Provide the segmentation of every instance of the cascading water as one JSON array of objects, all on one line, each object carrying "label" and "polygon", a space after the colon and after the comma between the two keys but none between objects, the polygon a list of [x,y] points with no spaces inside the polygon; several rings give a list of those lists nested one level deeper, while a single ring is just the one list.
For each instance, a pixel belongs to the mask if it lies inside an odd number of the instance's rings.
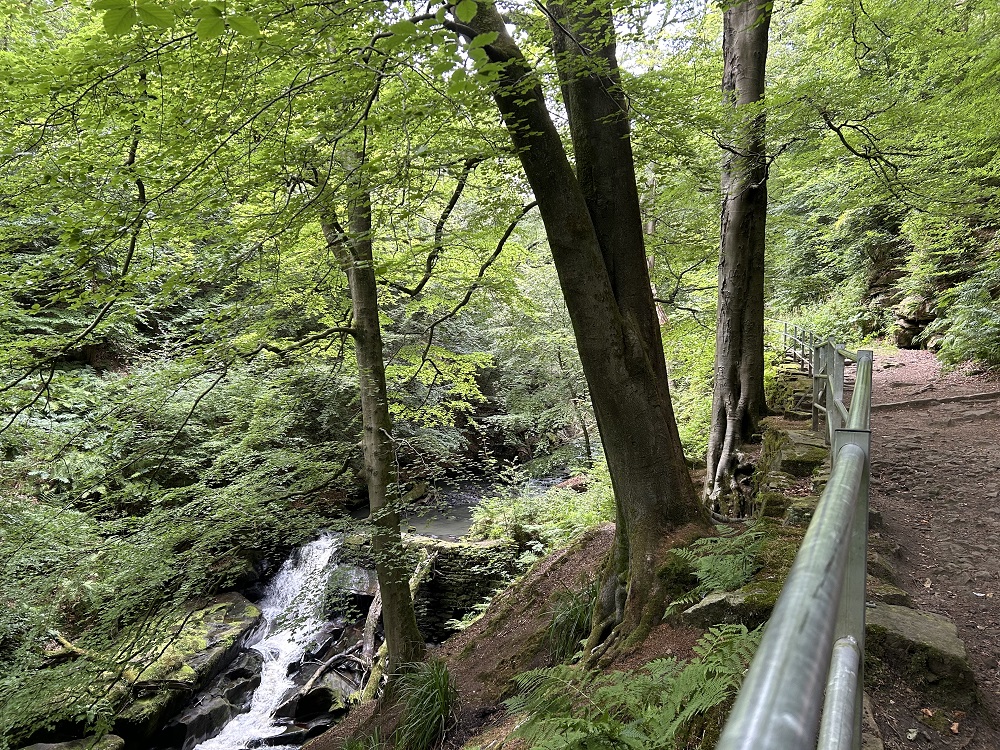
[{"label": "cascading water", "polygon": [[[340,536],[326,535],[302,548],[298,555],[286,561],[267,587],[260,605],[263,619],[262,636],[252,647],[264,656],[260,685],[253,693],[249,710],[236,716],[224,726],[220,733],[196,746],[193,750],[240,750],[259,744],[260,740],[282,734],[285,728],[275,722],[274,716],[288,690],[293,687],[293,681],[288,675],[291,666],[302,659],[312,640],[324,624],[321,608],[328,566],[341,543]],[[273,750],[298,747],[290,745],[274,745]]]}]

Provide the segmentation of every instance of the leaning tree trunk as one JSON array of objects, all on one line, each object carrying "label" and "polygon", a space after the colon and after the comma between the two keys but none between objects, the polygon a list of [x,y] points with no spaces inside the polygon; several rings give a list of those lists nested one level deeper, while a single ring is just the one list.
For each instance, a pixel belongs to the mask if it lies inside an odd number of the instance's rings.
[{"label": "leaning tree trunk", "polygon": [[363,447],[372,527],[372,542],[382,607],[382,616],[387,654],[387,672],[398,673],[400,666],[423,659],[425,644],[417,626],[401,535],[399,514],[387,493],[393,464],[392,427],[389,412],[371,237],[371,200],[368,192],[362,188],[349,202],[349,237],[338,231],[336,221],[322,220],[324,235],[346,271],[352,302],[363,425]]},{"label": "leaning tree trunk", "polygon": [[747,0],[727,8],[724,14],[723,50],[724,54],[723,93],[736,110],[745,105],[756,107],[736,125],[735,137],[725,152],[721,178],[722,202],[715,375],[705,491],[714,510],[728,516],[746,516],[749,510],[734,480],[736,450],[756,432],[760,418],[766,413],[764,390],[764,251],[767,202],[767,161],[765,147],[765,117],[758,103],[763,99],[771,4],[768,0]]},{"label": "leaning tree trunk", "polygon": [[[495,32],[496,40],[485,48],[493,61],[504,63],[494,96],[538,203],[586,376],[616,498],[616,532],[614,546],[603,579],[589,647],[621,641],[620,634],[640,640],[661,614],[666,594],[659,571],[671,534],[689,523],[704,524],[704,514],[688,474],[671,405],[662,346],[648,274],[627,118],[618,83],[611,13],[574,14],[569,7],[555,9],[560,64],[578,167],[576,175],[549,114],[538,79],[511,37],[495,5],[482,1],[470,25],[476,34]],[[584,55],[560,36],[564,34],[588,35],[595,40]]]}]

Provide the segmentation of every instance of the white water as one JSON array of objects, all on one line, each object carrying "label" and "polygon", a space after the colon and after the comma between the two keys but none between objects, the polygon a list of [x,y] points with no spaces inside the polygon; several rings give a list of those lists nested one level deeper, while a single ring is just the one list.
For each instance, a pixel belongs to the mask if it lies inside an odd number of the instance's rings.
[{"label": "white water", "polygon": [[[298,555],[286,561],[267,587],[261,605],[263,624],[263,638],[251,646],[264,656],[260,685],[253,694],[249,711],[233,718],[218,735],[197,745],[193,750],[241,750],[250,746],[253,741],[282,734],[283,727],[273,723],[273,716],[287,690],[293,686],[293,682],[287,675],[290,665],[301,660],[312,639],[323,625],[320,600],[325,588],[325,573],[330,560],[341,544],[339,536],[324,536],[301,549]],[[270,750],[280,750],[280,745]]]}]

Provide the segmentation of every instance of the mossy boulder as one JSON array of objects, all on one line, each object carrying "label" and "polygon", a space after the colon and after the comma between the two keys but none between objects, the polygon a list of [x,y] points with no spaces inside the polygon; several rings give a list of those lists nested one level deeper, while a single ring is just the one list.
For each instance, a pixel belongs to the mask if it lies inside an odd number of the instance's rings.
[{"label": "mossy boulder", "polygon": [[821,434],[805,430],[788,430],[784,432],[786,439],[781,448],[780,470],[796,477],[808,477],[826,462],[830,453]]},{"label": "mossy boulder", "polygon": [[871,601],[900,606],[911,606],[912,602],[911,597],[905,591],[894,585],[873,576],[868,576],[866,590],[866,596]]},{"label": "mossy boulder", "polygon": [[153,644],[137,662],[134,673],[126,675],[133,684],[135,699],[120,713],[114,731],[131,744],[141,742],[153,736],[193,693],[213,678],[235,657],[248,635],[258,624],[262,612],[241,594],[229,593],[211,599],[182,618],[166,640]]},{"label": "mossy boulder", "polygon": [[969,665],[964,645],[958,636],[957,628],[950,620],[932,613],[922,612],[902,606],[879,603],[866,612],[866,653],[899,670],[904,678],[917,685],[946,705],[961,708],[967,707],[974,702],[976,691],[973,675]]},{"label": "mossy boulder", "polygon": [[807,496],[790,501],[784,513],[783,523],[785,526],[800,527],[807,527],[810,523],[820,499],[815,496]]},{"label": "mossy boulder", "polygon": [[721,624],[742,624],[752,629],[768,620],[780,590],[780,584],[776,586],[765,582],[750,584],[732,592],[717,592],[709,594],[700,602],[684,611],[681,615],[682,622],[696,627],[707,628]]},{"label": "mossy boulder", "polygon": [[794,499],[782,493],[773,491],[763,490],[757,494],[756,503],[760,510],[759,515],[766,518],[782,518],[789,507],[794,501]]},{"label": "mossy boulder", "polygon": [[461,618],[507,582],[515,571],[519,553],[516,543],[506,540],[493,540],[474,542],[456,542],[409,535],[406,540],[407,547],[422,548],[435,555],[431,576],[419,587],[414,604],[421,633],[434,640],[442,640],[452,633],[445,625],[449,620]]},{"label": "mossy boulder", "polygon": [[123,739],[115,735],[107,735],[98,740],[96,736],[92,736],[82,739],[65,742],[53,743],[37,743],[23,748],[20,750],[123,750],[125,743]]}]

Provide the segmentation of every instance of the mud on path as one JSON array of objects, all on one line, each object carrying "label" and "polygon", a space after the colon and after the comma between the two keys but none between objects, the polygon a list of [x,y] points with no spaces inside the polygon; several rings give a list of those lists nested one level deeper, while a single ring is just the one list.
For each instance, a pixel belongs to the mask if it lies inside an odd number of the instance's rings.
[{"label": "mud on path", "polygon": [[[882,515],[882,528],[871,529],[877,545],[895,550],[890,559],[897,572],[897,585],[912,597],[914,608],[943,615],[954,622],[966,647],[980,693],[981,707],[968,715],[948,714],[949,721],[957,721],[957,733],[937,731],[920,722],[925,709],[937,711],[903,683],[871,686],[875,714],[887,748],[963,748],[1000,750],[1000,379],[968,368],[944,374],[933,355],[925,351],[889,351],[875,354],[873,389],[872,508]],[[977,394],[990,394],[982,398],[969,398]]]}]

